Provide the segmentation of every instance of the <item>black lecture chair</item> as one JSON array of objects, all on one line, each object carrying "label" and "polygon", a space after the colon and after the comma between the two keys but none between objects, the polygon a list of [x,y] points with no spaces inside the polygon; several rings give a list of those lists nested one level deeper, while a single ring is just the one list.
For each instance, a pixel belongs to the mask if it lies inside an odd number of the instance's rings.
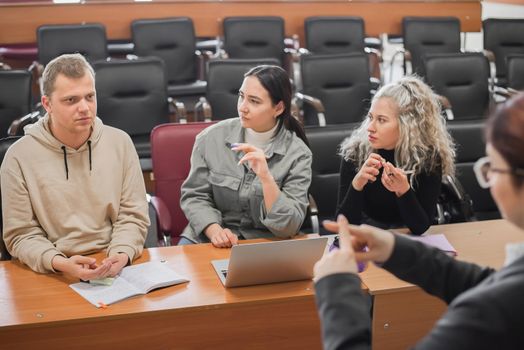
[{"label": "black lecture chair", "polygon": [[510,19],[488,18],[483,21],[483,37],[484,49],[493,53],[496,67],[497,86],[507,87],[506,64],[506,58],[512,54],[524,54],[524,19]]},{"label": "black lecture chair", "polygon": [[455,17],[404,17],[402,20],[402,27],[404,47],[403,51],[404,57],[404,70],[405,74],[415,73],[420,76],[425,76],[425,72],[423,62],[423,57],[428,54],[441,53],[459,53],[461,49],[460,28],[460,20]]},{"label": "black lecture chair", "polygon": [[469,194],[473,202],[473,206],[475,217],[479,220],[484,220],[500,218],[500,214],[495,203],[492,198],[489,189],[484,189],[479,186],[473,171],[473,164],[480,158],[485,156],[485,144],[483,140],[484,121],[462,121],[464,122],[448,123],[447,128],[457,145],[456,168],[456,176],[464,188],[465,192]]},{"label": "black lecture chair", "polygon": [[[9,147],[21,137],[19,136],[12,137],[0,138],[0,163],[2,162]],[[7,250],[4,243],[3,238],[3,211],[0,217],[0,260],[10,260],[11,256]],[[1,201],[0,203],[0,209],[1,207]],[[1,188],[0,191],[1,193]]]},{"label": "black lecture chair", "polygon": [[256,66],[264,64],[269,65],[278,65],[279,62],[275,59],[217,59],[208,62],[207,77],[206,97],[201,99],[195,107],[195,120],[207,121],[214,120],[219,120],[238,117],[237,106],[239,88],[241,87],[244,78],[244,74],[252,68]]},{"label": "black lecture chair", "polygon": [[507,75],[506,73],[507,81],[507,87],[516,90],[524,90],[524,54],[517,55],[516,54],[512,55],[508,55],[506,58],[507,64]]},{"label": "black lecture chair", "polygon": [[28,114],[32,111],[32,106],[31,89],[32,77],[30,71],[20,70],[0,70],[0,137],[7,136],[10,125],[16,120]]},{"label": "black lecture chair", "polygon": [[[351,135],[352,130],[360,124],[348,124],[343,126],[337,125],[333,125],[325,127],[306,127],[305,130],[313,156],[312,169],[312,180],[309,192],[313,198],[317,208],[319,220],[321,222],[326,219],[334,219],[337,203],[341,157],[337,155],[339,150],[339,146],[345,138]],[[321,227],[320,233],[329,233]]]},{"label": "black lecture chair", "polygon": [[44,66],[57,56],[68,53],[80,53],[85,56],[88,61],[92,62],[108,58],[106,31],[104,25],[97,23],[90,23],[86,24],[56,25],[43,25],[37,28],[38,62]]},{"label": "black lecture chair", "polygon": [[368,42],[376,41],[372,44],[377,45],[377,38],[366,38],[365,33],[365,24],[363,18],[354,16],[314,16],[306,18],[304,22],[305,42],[305,48],[308,53],[317,54],[365,53],[369,56],[370,75],[380,81],[382,80],[380,66],[382,60],[380,50],[368,46]]},{"label": "black lecture chair", "polygon": [[262,59],[269,58],[276,59],[283,68],[290,71],[290,62],[286,59],[285,38],[284,19],[276,16],[243,16],[239,17],[224,17],[223,24],[224,43],[223,48],[228,58],[249,59]]},{"label": "black lecture chair", "polygon": [[368,69],[368,57],[363,53],[352,53],[348,54],[326,55],[301,55],[301,71],[303,88],[301,92],[296,94],[297,99],[303,102],[303,117],[305,125],[316,125],[323,126],[333,124],[354,123],[362,120],[368,110],[372,95],[372,86]]},{"label": "black lecture chair", "polygon": [[124,130],[131,136],[140,159],[142,170],[151,170],[151,158],[150,135],[151,130],[157,125],[171,121],[163,63],[159,58],[150,57],[133,60],[121,60],[99,61],[93,64],[96,74],[96,84],[98,108],[98,115],[105,124]]},{"label": "black lecture chair", "polygon": [[196,40],[193,22],[189,17],[174,17],[176,18],[134,20],[131,25],[132,37],[134,45],[134,53],[138,56],[155,56],[161,58],[164,62],[166,70],[166,76],[169,96],[174,98],[192,108],[200,96],[204,96],[206,87],[206,81],[202,79],[204,67],[202,55],[196,49]]},{"label": "black lecture chair", "polygon": [[451,113],[447,110],[446,116],[448,120],[462,120],[483,119],[494,103],[494,99],[492,93],[492,87],[490,87],[490,69],[488,59],[481,53],[459,53],[455,54],[440,54],[428,55],[424,58],[426,74],[426,81],[434,90],[438,94],[445,97],[451,106],[444,106],[451,109]]}]

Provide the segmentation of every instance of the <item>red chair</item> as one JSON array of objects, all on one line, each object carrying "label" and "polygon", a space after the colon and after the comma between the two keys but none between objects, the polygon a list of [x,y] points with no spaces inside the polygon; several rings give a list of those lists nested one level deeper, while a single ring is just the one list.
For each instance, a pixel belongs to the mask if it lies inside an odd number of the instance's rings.
[{"label": "red chair", "polygon": [[188,175],[190,170],[190,159],[196,135],[201,131],[214,123],[207,122],[182,124],[174,123],[160,125],[154,128],[151,133],[151,143],[152,165],[155,187],[155,196],[151,197],[151,202],[156,212],[158,233],[163,235],[159,238],[167,246],[178,243],[180,236],[188,221],[180,207],[181,185]]}]

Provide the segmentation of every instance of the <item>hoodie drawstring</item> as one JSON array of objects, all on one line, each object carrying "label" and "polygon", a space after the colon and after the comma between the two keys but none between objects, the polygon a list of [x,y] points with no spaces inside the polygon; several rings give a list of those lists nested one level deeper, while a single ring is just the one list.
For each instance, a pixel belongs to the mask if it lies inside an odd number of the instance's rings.
[{"label": "hoodie drawstring", "polygon": [[[61,148],[63,152],[64,162],[66,174],[66,178],[68,181],[68,175],[69,173],[67,159],[67,155],[66,146],[62,145]],[[92,168],[92,155],[91,140],[90,140],[87,141],[89,154],[89,169],[91,172]]]},{"label": "hoodie drawstring", "polygon": [[91,144],[91,140],[89,140],[87,141],[89,153],[89,169],[91,172],[92,168],[92,153]]},{"label": "hoodie drawstring", "polygon": [[68,181],[68,170],[67,155],[66,148],[67,147],[63,146],[61,148],[63,151],[64,161],[66,174],[66,178]]}]

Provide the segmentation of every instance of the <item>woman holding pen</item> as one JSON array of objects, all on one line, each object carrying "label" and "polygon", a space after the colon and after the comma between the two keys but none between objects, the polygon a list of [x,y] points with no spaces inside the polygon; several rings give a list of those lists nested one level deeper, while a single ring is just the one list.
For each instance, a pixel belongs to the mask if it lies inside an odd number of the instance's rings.
[{"label": "woman holding pen", "polygon": [[375,94],[367,117],[358,128],[341,145],[340,154],[343,158],[341,162],[337,214],[344,214],[352,224],[365,223],[383,228],[408,227],[413,234],[420,235],[431,225],[435,214],[437,199],[440,194],[442,175],[454,175],[454,144],[446,129],[444,120],[440,114],[440,106],[436,96],[428,86],[416,77],[404,77],[398,81],[384,86]]},{"label": "woman holding pen", "polygon": [[196,137],[191,158],[190,172],[181,189],[181,207],[190,223],[184,230],[179,244],[210,242],[216,247],[227,248],[238,243],[239,239],[270,237],[290,238],[297,234],[305,217],[308,204],[308,190],[311,180],[311,166],[312,158],[302,126],[291,114],[292,89],[288,75],[282,68],[275,66],[258,66],[246,73],[238,97],[238,118],[227,119],[207,128]]}]

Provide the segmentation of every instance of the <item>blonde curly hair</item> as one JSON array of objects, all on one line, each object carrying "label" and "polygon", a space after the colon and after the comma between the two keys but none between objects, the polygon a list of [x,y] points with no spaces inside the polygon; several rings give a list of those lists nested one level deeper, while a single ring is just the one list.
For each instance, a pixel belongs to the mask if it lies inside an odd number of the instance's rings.
[{"label": "blonde curly hair", "polygon": [[[415,76],[406,76],[396,82],[388,84],[379,89],[372,100],[372,104],[381,98],[388,98],[398,106],[399,116],[399,137],[394,154],[396,167],[413,170],[414,174],[410,180],[412,185],[417,174],[434,171],[440,166],[442,170],[442,175],[448,175],[453,176],[455,171],[454,161],[455,157],[455,145],[446,128],[445,121],[440,112],[441,108],[438,98],[427,84]],[[368,140],[368,132],[369,118],[365,118],[359,127],[353,131],[352,135],[344,140],[340,147],[340,154],[346,160],[351,160],[360,168],[371,153],[375,151]]]}]

